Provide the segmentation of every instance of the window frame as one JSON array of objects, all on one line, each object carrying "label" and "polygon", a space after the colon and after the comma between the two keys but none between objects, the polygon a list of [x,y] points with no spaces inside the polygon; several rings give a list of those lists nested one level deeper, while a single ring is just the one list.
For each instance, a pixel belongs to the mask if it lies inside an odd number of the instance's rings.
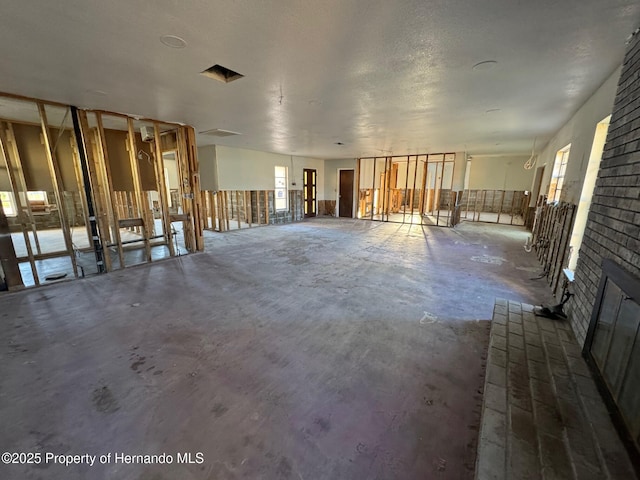
[{"label": "window frame", "polygon": [[[13,193],[8,191],[0,191],[0,202],[2,202],[3,207],[4,215],[9,218],[13,218],[18,216],[17,205]],[[9,208],[11,213],[8,213],[5,204],[7,203],[9,204]]]},{"label": "window frame", "polygon": [[559,202],[561,194],[563,189],[565,176],[571,149],[571,144],[570,144],[557,151],[555,158],[547,195],[547,203],[549,204]]},{"label": "window frame", "polygon": [[[274,168],[274,208],[276,212],[288,211],[289,207],[288,196],[288,167],[276,165]],[[282,197],[277,196],[279,192],[283,193]],[[281,206],[283,202],[285,206]],[[284,176],[281,174],[284,173]]]}]

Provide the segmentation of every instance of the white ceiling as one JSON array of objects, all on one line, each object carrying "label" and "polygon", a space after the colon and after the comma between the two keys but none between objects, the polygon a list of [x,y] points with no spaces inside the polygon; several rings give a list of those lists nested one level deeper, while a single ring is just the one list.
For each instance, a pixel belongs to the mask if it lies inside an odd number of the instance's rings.
[{"label": "white ceiling", "polygon": [[[289,154],[328,158],[465,150],[472,154],[529,154],[535,136],[540,147],[622,62],[626,38],[640,23],[640,3],[636,0],[326,0],[314,2],[302,0],[107,0],[0,0],[0,91],[96,108],[191,124],[199,131],[219,128],[243,133],[239,136],[220,138],[198,135],[199,145],[214,143]],[[217,63],[246,76],[227,85],[198,74]],[[188,42],[185,49],[172,49],[159,42],[164,34],[178,35]],[[472,70],[474,63],[493,59],[499,63],[490,70]]]}]

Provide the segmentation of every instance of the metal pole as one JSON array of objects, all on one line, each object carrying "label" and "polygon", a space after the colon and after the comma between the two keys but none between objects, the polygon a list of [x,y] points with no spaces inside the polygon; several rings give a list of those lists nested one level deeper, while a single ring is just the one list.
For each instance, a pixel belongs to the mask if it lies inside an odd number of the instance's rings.
[{"label": "metal pole", "polygon": [[79,120],[78,111],[75,106],[71,106],[71,111],[74,130],[80,161],[89,218],[91,232],[98,273],[104,273],[105,271],[103,246],[102,246],[98,232],[97,220],[95,215],[90,178],[87,162],[87,158],[85,148],[85,143]]}]

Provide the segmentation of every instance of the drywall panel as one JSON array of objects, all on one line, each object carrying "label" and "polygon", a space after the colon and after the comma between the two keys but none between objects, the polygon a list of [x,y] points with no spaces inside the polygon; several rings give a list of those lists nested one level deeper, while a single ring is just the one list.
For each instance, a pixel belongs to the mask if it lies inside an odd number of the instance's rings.
[{"label": "drywall panel", "polygon": [[530,156],[502,156],[496,157],[472,156],[470,162],[469,185],[469,189],[474,190],[530,190],[532,183],[535,171],[534,169],[526,170],[523,166]]},{"label": "drywall panel", "polygon": [[212,145],[208,146],[198,147],[198,155],[200,170],[200,181],[202,190],[218,191],[218,173],[216,153],[216,146]]},{"label": "drywall panel", "polygon": [[[538,165],[546,165],[541,191],[544,195],[548,191],[553,165],[557,151],[571,143],[571,147],[561,196],[561,200],[575,204],[579,202],[584,177],[586,173],[597,124],[611,114],[621,68],[617,68],[612,74],[577,111],[573,116],[552,138],[543,149],[538,157]],[[532,203],[537,199],[532,198]]]},{"label": "drywall panel", "polygon": [[[274,190],[274,166],[283,166],[288,167],[289,189],[296,190],[302,190],[302,174],[304,168],[317,169],[317,186],[324,186],[324,160],[305,157],[299,157],[216,145],[216,156],[218,168],[218,185],[220,190]],[[318,188],[317,200],[324,200],[324,192],[323,188]]]},{"label": "drywall panel", "polygon": [[453,176],[452,185],[452,190],[457,191],[463,190],[464,186],[465,174],[467,166],[467,156],[466,152],[456,152],[455,156]]}]

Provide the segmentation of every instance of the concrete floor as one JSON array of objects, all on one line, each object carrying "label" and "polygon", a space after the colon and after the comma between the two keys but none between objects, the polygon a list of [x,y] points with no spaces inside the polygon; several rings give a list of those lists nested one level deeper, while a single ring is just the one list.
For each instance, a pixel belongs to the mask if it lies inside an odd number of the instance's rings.
[{"label": "concrete floor", "polygon": [[[435,228],[327,218],[300,223],[207,235],[207,252],[173,259],[67,283],[0,296],[0,425],[0,451],[66,454],[172,454],[173,464],[106,464],[65,466],[49,464],[0,466],[0,479],[129,479],[133,480],[194,479],[473,479],[489,324],[495,296],[534,304],[549,300],[545,280],[528,281],[540,271],[534,255],[523,252],[526,232],[518,227],[466,223],[454,229]],[[177,464],[178,452],[203,453],[203,464]]]}]

